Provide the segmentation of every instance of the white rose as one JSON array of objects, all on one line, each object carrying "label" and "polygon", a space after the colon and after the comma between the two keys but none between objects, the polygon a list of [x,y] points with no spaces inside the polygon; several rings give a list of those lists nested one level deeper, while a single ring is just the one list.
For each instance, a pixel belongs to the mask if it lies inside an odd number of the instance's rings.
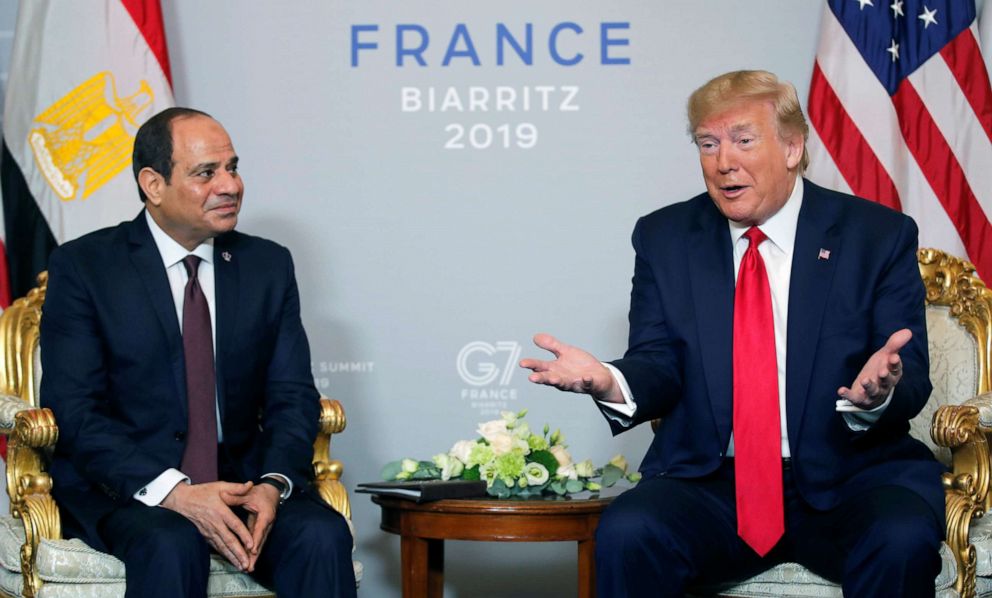
[{"label": "white rose", "polygon": [[509,453],[512,449],[514,445],[514,438],[508,433],[503,433],[505,434],[496,435],[488,439],[489,443],[494,455],[499,456]]},{"label": "white rose", "polygon": [[468,440],[460,440],[453,445],[448,454],[463,463],[468,462],[469,455],[476,442]]},{"label": "white rose", "polygon": [[443,480],[449,480],[452,478],[456,478],[461,475],[464,469],[464,464],[456,458],[449,458],[442,469],[441,476]]},{"label": "white rose", "polygon": [[572,463],[572,458],[565,447],[559,444],[551,447],[549,450],[555,457],[560,467],[569,467]]},{"label": "white rose", "polygon": [[547,482],[550,475],[546,467],[542,464],[536,462],[532,462],[527,464],[524,470],[526,480],[528,485],[541,485]]},{"label": "white rose", "polygon": [[570,464],[567,466],[560,466],[556,471],[556,476],[561,479],[566,479],[577,480],[578,476],[574,465]]},{"label": "white rose", "polygon": [[587,478],[592,476],[595,468],[591,460],[587,459],[587,460],[580,462],[575,465],[575,469],[576,473],[579,477]]},{"label": "white rose", "polygon": [[478,425],[477,433],[492,444],[493,437],[500,435],[508,435],[508,429],[505,421],[501,419],[482,423]]}]

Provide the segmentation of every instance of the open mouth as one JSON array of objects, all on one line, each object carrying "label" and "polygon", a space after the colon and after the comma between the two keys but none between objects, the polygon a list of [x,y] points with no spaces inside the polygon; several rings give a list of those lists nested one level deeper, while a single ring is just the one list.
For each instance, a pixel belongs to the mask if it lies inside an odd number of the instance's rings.
[{"label": "open mouth", "polygon": [[741,190],[744,189],[744,186],[738,185],[729,185],[727,186],[723,186],[720,188],[724,191],[733,193]]}]

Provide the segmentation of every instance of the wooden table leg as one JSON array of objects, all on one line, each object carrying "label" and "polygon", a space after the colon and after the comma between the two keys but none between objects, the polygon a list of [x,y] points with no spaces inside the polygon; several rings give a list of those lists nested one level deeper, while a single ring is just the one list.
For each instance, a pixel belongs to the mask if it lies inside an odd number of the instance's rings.
[{"label": "wooden table leg", "polygon": [[595,539],[591,539],[578,542],[578,598],[595,598],[596,594],[595,575]]},{"label": "wooden table leg", "polygon": [[443,581],[444,549],[443,540],[432,540],[411,536],[401,536],[401,545],[402,591],[403,598],[441,598],[443,594]]}]

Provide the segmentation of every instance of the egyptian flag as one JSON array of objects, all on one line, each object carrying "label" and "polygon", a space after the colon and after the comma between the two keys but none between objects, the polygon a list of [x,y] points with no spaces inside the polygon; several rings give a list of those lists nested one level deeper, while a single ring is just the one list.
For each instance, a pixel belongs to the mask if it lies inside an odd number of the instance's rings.
[{"label": "egyptian flag", "polygon": [[[108,0],[100,2],[75,2],[52,0],[33,0],[20,3],[5,98],[0,176],[3,207],[0,220],[0,307],[5,307],[36,285],[36,275],[45,269],[50,252],[58,244],[95,230],[133,218],[142,207],[131,171],[132,140],[140,124],[159,111],[174,104],[162,14],[158,0]],[[0,454],[6,455],[6,437],[0,435]]]},{"label": "egyptian flag", "polygon": [[0,301],[7,281],[8,300],[22,296],[36,284],[36,274],[45,269],[49,252],[58,244],[95,230],[135,217],[141,206],[131,170],[132,141],[140,124],[159,111],[174,104],[162,15],[159,0],[109,0],[98,2],[70,2],[54,0],[33,0],[20,3],[4,106],[2,155],[0,159],[3,211],[3,243],[7,264],[0,264],[0,276],[7,270],[10,278],[0,282]]}]

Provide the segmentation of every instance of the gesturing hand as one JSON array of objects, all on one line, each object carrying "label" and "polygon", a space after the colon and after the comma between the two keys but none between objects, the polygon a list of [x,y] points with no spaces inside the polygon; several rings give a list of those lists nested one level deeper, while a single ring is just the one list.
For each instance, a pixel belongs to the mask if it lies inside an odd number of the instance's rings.
[{"label": "gesturing hand", "polygon": [[563,343],[551,335],[542,333],[534,336],[534,342],[538,347],[548,350],[555,356],[555,360],[545,361],[527,358],[520,361],[520,366],[533,371],[528,378],[531,382],[552,386],[564,391],[588,394],[599,400],[617,403],[624,403],[621,392],[613,376],[602,363],[589,353],[581,349]]},{"label": "gesturing hand", "polygon": [[211,547],[242,571],[246,571],[253,563],[248,554],[255,546],[252,535],[244,524],[231,509],[227,501],[234,497],[244,497],[254,488],[251,482],[240,484],[224,482],[213,482],[193,485],[184,482],[176,485],[162,503],[163,507],[176,511],[191,521],[197,528]]},{"label": "gesturing hand", "polygon": [[271,485],[265,484],[254,485],[246,494],[235,494],[224,491],[220,494],[229,507],[239,506],[248,511],[247,526],[251,534],[252,546],[248,552],[249,561],[245,571],[250,572],[254,571],[255,564],[264,545],[272,525],[275,519],[280,497],[279,491]]},{"label": "gesturing hand", "polygon": [[883,402],[889,393],[901,379],[903,373],[902,364],[899,352],[912,338],[912,332],[908,329],[901,329],[890,336],[885,345],[870,357],[861,371],[850,387],[842,387],[838,389],[838,395],[861,409],[870,409],[876,407]]}]

